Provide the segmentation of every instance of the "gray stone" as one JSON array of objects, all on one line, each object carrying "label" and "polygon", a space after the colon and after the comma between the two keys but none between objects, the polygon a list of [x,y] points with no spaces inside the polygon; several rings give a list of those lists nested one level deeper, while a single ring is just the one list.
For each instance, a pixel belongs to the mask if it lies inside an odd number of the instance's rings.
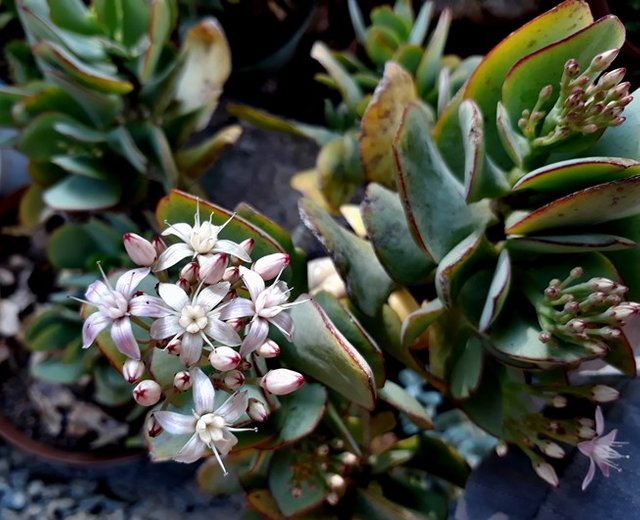
[{"label": "gray stone", "polygon": [[94,492],[97,486],[97,482],[89,480],[72,480],[69,486],[69,492],[72,497],[77,499],[82,498]]},{"label": "gray stone", "polygon": [[13,510],[19,511],[25,508],[27,502],[27,498],[24,492],[10,489],[5,493],[0,500],[0,507],[7,508]]},{"label": "gray stone", "polygon": [[42,496],[45,487],[44,483],[40,480],[34,480],[29,482],[26,489],[27,493],[30,497],[36,498]]},{"label": "gray stone", "polygon": [[9,509],[0,508],[0,519],[5,520],[24,520],[22,513],[18,513]]},{"label": "gray stone", "polygon": [[18,470],[13,472],[10,476],[10,483],[13,487],[18,488],[25,488],[26,485],[29,478],[29,474],[28,470],[24,469],[25,470]]},{"label": "gray stone", "polygon": [[[47,517],[55,518],[55,513],[64,513],[70,510],[75,508],[75,501],[70,498],[60,498],[51,501],[47,504],[46,509]],[[64,518],[66,515],[62,514],[58,517]]]}]

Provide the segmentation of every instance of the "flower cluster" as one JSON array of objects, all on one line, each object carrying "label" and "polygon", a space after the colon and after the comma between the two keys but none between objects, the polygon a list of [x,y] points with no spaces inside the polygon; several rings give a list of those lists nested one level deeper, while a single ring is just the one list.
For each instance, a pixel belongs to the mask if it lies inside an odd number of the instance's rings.
[{"label": "flower cluster", "polygon": [[625,119],[621,115],[624,109],[633,99],[629,95],[630,82],[622,82],[626,71],[623,67],[603,74],[617,56],[618,51],[614,49],[595,56],[587,68],[581,72],[579,64],[574,58],[566,62],[560,84],[558,97],[554,106],[548,112],[543,109],[553,95],[553,85],[548,85],[541,89],[536,103],[532,110],[524,110],[518,124],[524,135],[536,146],[548,146],[564,140],[574,133],[590,134],[607,127],[621,125]]},{"label": "flower cluster", "polygon": [[[161,411],[154,411],[150,420],[149,436],[158,436],[162,430],[173,435],[192,434],[173,458],[181,462],[193,462],[209,451],[214,454],[223,469],[222,459],[238,441],[232,432],[256,429],[244,427],[246,423],[266,421],[276,397],[295,391],[305,382],[302,374],[283,368],[270,369],[268,359],[280,355],[280,345],[268,338],[270,326],[277,328],[284,337],[291,341],[295,326],[287,312],[291,290],[281,277],[290,260],[285,253],[274,253],[252,261],[253,239],[239,243],[219,238],[228,222],[218,226],[209,221],[201,222],[199,208],[192,226],[184,223],[171,224],[161,235],[177,237],[178,241],[168,247],[159,236],[151,242],[133,233],[124,234],[124,246],[131,260],[141,267],[122,273],[114,284],[106,274],[88,288],[83,304],[96,310],[86,318],[83,329],[83,347],[88,348],[103,330],[109,328],[114,347],[127,357],[122,370],[124,378],[135,386],[132,397],[142,406],[155,406],[164,396],[166,400]],[[158,376],[159,370],[151,364],[154,351],[159,349],[178,357],[180,362],[169,383]],[[187,415],[166,410],[177,394],[191,390],[193,403],[192,414]],[[222,404],[216,406],[216,390],[230,394]],[[155,287],[155,295],[137,289],[142,286]],[[251,385],[255,387],[251,399],[243,387]]]}]

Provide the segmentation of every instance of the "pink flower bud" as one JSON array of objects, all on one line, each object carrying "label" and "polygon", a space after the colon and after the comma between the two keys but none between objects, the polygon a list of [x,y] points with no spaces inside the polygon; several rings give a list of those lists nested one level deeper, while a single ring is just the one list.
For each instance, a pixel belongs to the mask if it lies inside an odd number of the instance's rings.
[{"label": "pink flower bud", "polygon": [[239,332],[242,328],[244,326],[245,320],[244,320],[240,318],[234,318],[236,319],[231,319],[226,321],[226,323],[230,326],[237,332]]},{"label": "pink flower bud", "polygon": [[563,396],[559,395],[557,395],[553,397],[552,402],[553,407],[558,408],[564,408],[566,407],[568,403],[567,399]]},{"label": "pink flower bud", "polygon": [[617,390],[609,386],[600,384],[592,387],[592,398],[594,401],[602,403],[617,400],[621,394]]},{"label": "pink flower bud", "polygon": [[343,490],[346,486],[346,482],[344,478],[340,475],[334,473],[329,475],[326,480],[328,488],[334,491],[339,492]]},{"label": "pink flower bud", "polygon": [[272,358],[276,357],[280,355],[280,347],[272,340],[268,339],[268,340],[256,349],[256,354],[262,357],[267,358]]},{"label": "pink flower bud", "polygon": [[288,254],[278,253],[267,255],[257,260],[252,266],[252,270],[260,275],[265,281],[270,280],[278,276],[283,269],[290,264],[290,257]]},{"label": "pink flower bud", "polygon": [[255,244],[255,240],[252,238],[248,238],[243,241],[239,244],[246,252],[249,257],[253,251]]},{"label": "pink flower bud", "polygon": [[152,242],[151,242],[157,254],[158,255],[159,255],[167,248],[166,244],[162,238],[157,235],[153,237]]},{"label": "pink flower bud", "polygon": [[162,392],[160,385],[155,380],[143,380],[133,389],[133,396],[136,402],[142,406],[151,406],[157,403],[160,399]]},{"label": "pink flower bud", "polygon": [[235,369],[241,361],[241,355],[230,347],[222,346],[213,349],[213,350],[209,356],[209,360],[212,366],[216,369],[224,372]]},{"label": "pink flower bud", "polygon": [[210,257],[206,256],[200,256],[198,259],[200,266],[200,272],[199,276],[201,281],[208,284],[213,284],[221,281],[225,273],[228,263],[228,256],[225,254],[216,254]]},{"label": "pink flower bud", "polygon": [[262,402],[254,398],[250,398],[247,412],[250,418],[254,421],[259,422],[263,422],[267,420],[269,416],[269,412]]},{"label": "pink flower bud", "polygon": [[276,369],[268,372],[260,381],[260,386],[265,390],[275,395],[286,395],[296,390],[303,385],[305,381],[303,376],[299,373],[288,369]]},{"label": "pink flower bud", "polygon": [[245,380],[243,373],[238,370],[231,370],[225,374],[224,381],[225,386],[232,390],[238,390],[244,384]]},{"label": "pink flower bud", "polygon": [[197,262],[190,262],[181,269],[180,274],[180,278],[185,280],[191,284],[198,280],[199,270],[199,266]]},{"label": "pink flower bud", "polygon": [[166,350],[169,354],[177,356],[180,354],[181,346],[181,340],[179,339],[172,339],[167,345]]},{"label": "pink flower bud", "polygon": [[231,284],[233,284],[239,280],[240,276],[239,268],[237,266],[233,266],[226,269],[223,276],[223,280],[228,282]]},{"label": "pink flower bud", "polygon": [[565,452],[561,446],[554,442],[547,441],[543,444],[541,449],[547,456],[560,459],[565,456]]},{"label": "pink flower bud", "polygon": [[122,372],[125,380],[130,383],[134,383],[140,380],[143,375],[145,370],[145,366],[143,362],[139,360],[127,359],[124,364]]},{"label": "pink flower bud", "polygon": [[147,424],[147,432],[150,438],[154,438],[158,436],[163,430],[158,422],[153,415],[150,415]]},{"label": "pink flower bud", "polygon": [[188,293],[190,289],[191,284],[185,279],[180,277],[176,283],[176,285],[179,287],[184,291]]},{"label": "pink flower bud", "polygon": [[508,446],[505,442],[499,441],[501,442],[498,442],[495,449],[496,453],[499,457],[505,457],[508,453]]},{"label": "pink flower bud", "polygon": [[158,255],[153,245],[146,239],[134,233],[124,233],[123,238],[124,246],[128,255],[135,264],[140,266],[147,267],[152,266],[155,262]]},{"label": "pink flower bud", "polygon": [[175,374],[173,386],[176,391],[180,392],[188,390],[192,385],[191,374],[187,371],[182,371]]},{"label": "pink flower bud", "polygon": [[539,462],[534,464],[534,469],[540,478],[544,480],[548,483],[555,487],[559,487],[559,480],[554,468],[550,464],[543,462]]}]

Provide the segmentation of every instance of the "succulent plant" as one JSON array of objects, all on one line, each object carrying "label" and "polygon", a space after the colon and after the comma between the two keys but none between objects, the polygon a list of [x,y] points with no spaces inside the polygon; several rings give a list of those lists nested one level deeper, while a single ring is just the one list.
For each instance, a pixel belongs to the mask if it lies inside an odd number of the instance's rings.
[{"label": "succulent plant", "polygon": [[332,256],[345,281],[351,308],[365,328],[392,357],[419,372],[479,425],[499,439],[522,448],[541,477],[557,486],[559,478],[545,457],[564,457],[563,445],[574,446],[595,436],[592,420],[550,410],[581,402],[603,402],[617,398],[617,392],[598,385],[572,384],[573,375],[592,359],[633,377],[637,371],[632,346],[639,312],[640,283],[637,275],[640,162],[637,128],[640,103],[632,101],[622,68],[607,72],[624,41],[624,27],[613,15],[594,21],[586,2],[568,0],[514,32],[487,55],[437,117],[425,107],[411,74],[394,61],[386,62],[384,75],[362,119],[360,150],[366,178],[379,181],[369,184],[358,215],[350,215],[355,234],[341,227],[322,207],[308,199],[301,202],[301,216]]},{"label": "succulent plant", "polygon": [[[409,0],[398,0],[393,7],[385,5],[373,9],[370,15],[371,25],[367,27],[356,1],[350,0],[349,7],[357,38],[366,56],[365,63],[349,52],[332,52],[323,42],[318,42],[312,47],[311,56],[323,66],[326,72],[318,75],[317,80],[340,93],[341,101],[335,105],[329,98],[325,102],[326,128],[281,119],[247,107],[230,105],[229,111],[255,124],[280,131],[288,132],[315,140],[321,147],[314,169],[300,173],[293,178],[292,185],[334,213],[341,205],[351,200],[357,189],[367,181],[373,181],[388,185],[394,183],[391,175],[382,178],[370,177],[366,168],[362,168],[358,140],[362,139],[360,121],[372,98],[374,90],[381,80],[385,62],[394,60],[414,79],[418,94],[429,112],[434,113],[442,109],[478,63],[480,57],[470,57],[463,61],[454,56],[442,56],[451,20],[446,8],[442,13],[426,44],[425,40],[434,9],[432,2],[425,2],[416,17]],[[371,110],[370,117],[376,117]]]},{"label": "succulent plant", "polygon": [[172,42],[177,20],[175,0],[91,1],[88,6],[80,0],[17,0],[16,9],[27,39],[8,43],[5,50],[13,85],[0,87],[0,125],[16,130],[2,145],[15,147],[30,159],[29,170],[34,182],[24,200],[22,216],[29,222],[37,221],[42,202],[53,208],[72,211],[84,211],[126,207],[144,201],[151,181],[160,183],[165,191],[177,186],[192,187],[224,145],[237,139],[240,129],[236,126],[227,128],[197,144],[184,146],[189,136],[207,125],[230,71],[230,56],[224,33],[214,18],[207,18],[188,29],[179,48]]}]

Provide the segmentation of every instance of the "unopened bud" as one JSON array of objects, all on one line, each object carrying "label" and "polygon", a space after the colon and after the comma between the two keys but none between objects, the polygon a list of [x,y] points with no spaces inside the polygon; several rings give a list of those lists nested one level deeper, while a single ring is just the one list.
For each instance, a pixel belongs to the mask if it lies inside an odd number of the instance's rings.
[{"label": "unopened bud", "polygon": [[192,385],[192,379],[190,373],[186,371],[177,372],[174,378],[173,386],[176,391],[180,392],[188,390]]},{"label": "unopened bud", "polygon": [[231,370],[225,374],[223,381],[224,381],[225,386],[232,390],[237,390],[241,388],[245,381],[245,377],[243,373],[238,370]]},{"label": "unopened bud", "polygon": [[578,62],[574,59],[569,59],[565,64],[564,69],[565,73],[571,78],[574,78],[578,76],[580,72],[580,68]]},{"label": "unopened bud", "polygon": [[143,375],[145,370],[145,366],[143,362],[139,360],[127,359],[124,363],[122,373],[125,380],[130,383],[134,383],[140,380]]},{"label": "unopened bud", "polygon": [[538,334],[538,339],[543,343],[548,343],[551,341],[552,337],[550,333],[546,331],[543,331]]},{"label": "unopened bud", "polygon": [[550,286],[544,290],[544,294],[547,299],[549,300],[553,300],[557,298],[559,294],[560,290],[556,287]]},{"label": "unopened bud", "polygon": [[600,72],[606,70],[610,66],[617,56],[620,50],[616,49],[611,49],[595,56],[591,62],[590,67],[592,71],[596,71]]},{"label": "unopened bud", "polygon": [[543,462],[538,462],[533,465],[535,471],[538,475],[541,478],[551,485],[555,487],[559,487],[559,480],[554,468],[550,464]]},{"label": "unopened bud", "polygon": [[553,407],[558,408],[562,408],[566,407],[568,403],[567,399],[563,396],[559,395],[557,395],[553,397],[552,402]]},{"label": "unopened bud", "polygon": [[566,325],[569,330],[575,333],[581,333],[585,331],[587,325],[585,321],[578,319],[571,319]]},{"label": "unopened bud", "polygon": [[260,275],[265,281],[270,280],[278,276],[285,267],[289,265],[290,257],[288,254],[278,253],[274,253],[260,258],[252,265],[252,270]]},{"label": "unopened bud", "polygon": [[601,88],[605,89],[609,89],[619,84],[622,79],[623,79],[626,72],[626,68],[618,68],[607,73],[602,76],[598,83]]},{"label": "unopened bud", "polygon": [[337,493],[333,492],[327,494],[326,499],[325,499],[328,504],[332,506],[336,506],[339,502],[340,501],[340,497]]},{"label": "unopened bud", "polygon": [[317,448],[316,452],[318,456],[323,458],[328,456],[330,452],[330,447],[326,444],[322,444]]},{"label": "unopened bud", "polygon": [[286,395],[300,388],[305,383],[304,378],[300,373],[286,369],[276,369],[268,372],[260,381],[260,385],[264,390],[275,395]]},{"label": "unopened bud", "polygon": [[328,488],[334,491],[339,492],[343,490],[346,486],[346,482],[344,478],[340,475],[334,473],[328,476],[326,480]]},{"label": "unopened bud", "polygon": [[276,357],[280,355],[280,347],[272,340],[268,339],[268,340],[256,349],[256,354],[262,357],[267,358],[272,358]]},{"label": "unopened bud", "polygon": [[211,256],[200,256],[198,260],[200,268],[199,273],[199,279],[206,284],[213,284],[217,283],[223,279],[228,263],[228,256],[225,254],[216,254]]},{"label": "unopened bud", "polygon": [[595,133],[600,128],[595,124],[594,125],[593,123],[582,126],[581,131],[586,134],[588,134]]},{"label": "unopened bud", "polygon": [[231,326],[236,332],[239,332],[242,328],[244,326],[245,320],[244,320],[240,318],[235,318],[226,321],[227,325]]},{"label": "unopened bud", "polygon": [[150,415],[147,424],[147,433],[149,437],[154,438],[158,436],[163,430],[161,426],[158,422],[153,415]]},{"label": "unopened bud", "polygon": [[243,241],[239,244],[245,251],[249,257],[253,251],[255,244],[255,240],[252,238],[248,238]]},{"label": "unopened bud", "polygon": [[613,401],[619,398],[620,394],[617,390],[609,386],[600,384],[592,387],[592,399],[597,402],[601,403]]},{"label": "unopened bud", "polygon": [[358,461],[358,457],[353,453],[351,452],[345,452],[340,455],[340,459],[343,464],[347,466],[351,466],[355,465]]},{"label": "unopened bud", "polygon": [[133,397],[138,404],[142,406],[151,406],[157,403],[160,399],[162,392],[160,385],[155,380],[143,380],[133,389]]},{"label": "unopened bud", "polygon": [[591,439],[596,435],[596,431],[591,427],[589,426],[582,426],[578,429],[578,433],[577,431],[579,437],[585,439]]},{"label": "unopened bud", "polygon": [[600,332],[602,337],[608,339],[617,339],[621,337],[623,332],[619,329],[610,327],[601,327]]},{"label": "unopened bud", "polygon": [[507,455],[508,451],[508,446],[505,442],[499,441],[501,442],[498,442],[495,448],[496,453],[499,457],[503,457]]},{"label": "unopened bud", "polygon": [[158,254],[151,242],[140,236],[134,233],[124,233],[123,238],[124,246],[127,253],[131,260],[137,265],[145,267],[149,267],[153,265],[157,258]]},{"label": "unopened bud", "polygon": [[196,282],[198,279],[199,270],[199,266],[197,262],[190,262],[181,269],[180,274],[180,278],[185,280],[191,284]]},{"label": "unopened bud", "polygon": [[579,303],[575,301],[570,301],[565,304],[563,309],[566,313],[571,314],[577,314],[579,311]]},{"label": "unopened bud", "polygon": [[593,428],[595,427],[595,422],[593,419],[584,417],[578,420],[579,424],[582,426]]},{"label": "unopened bud", "polygon": [[225,372],[235,369],[241,361],[241,357],[239,353],[231,348],[226,346],[221,346],[213,349],[213,350],[209,356],[209,361],[213,367],[220,371]]},{"label": "unopened bud", "polygon": [[608,350],[608,348],[606,344],[602,342],[598,341],[594,341],[596,342],[590,342],[583,345],[588,348],[590,351],[597,355],[601,355],[605,354]]},{"label": "unopened bud", "polygon": [[176,283],[175,285],[179,287],[184,291],[188,293],[190,289],[191,285],[187,280],[183,278],[179,278]]},{"label": "unopened bud", "polygon": [[180,355],[181,347],[181,340],[177,338],[172,340],[167,344],[166,351],[170,354],[176,356]]},{"label": "unopened bud", "polygon": [[543,444],[541,449],[547,456],[560,459],[565,456],[565,452],[561,446],[554,442],[547,441]]},{"label": "unopened bud", "polygon": [[232,267],[229,267],[225,269],[222,280],[229,282],[230,284],[234,284],[236,282],[240,279],[240,274],[239,269],[236,265]]},{"label": "unopened bud", "polygon": [[267,420],[269,416],[269,412],[262,402],[254,398],[250,398],[249,401],[247,413],[252,420],[258,422],[263,422]]},{"label": "unopened bud", "polygon": [[616,283],[609,279],[600,277],[596,277],[589,280],[589,284],[592,289],[598,291],[607,293],[617,287]]},{"label": "unopened bud", "polygon": [[154,236],[151,242],[158,256],[159,255],[167,248],[166,244],[163,239],[159,236],[155,235],[157,236]]},{"label": "unopened bud", "polygon": [[630,82],[624,82],[617,85],[608,92],[609,99],[615,100],[623,98],[628,95],[631,86]]}]

